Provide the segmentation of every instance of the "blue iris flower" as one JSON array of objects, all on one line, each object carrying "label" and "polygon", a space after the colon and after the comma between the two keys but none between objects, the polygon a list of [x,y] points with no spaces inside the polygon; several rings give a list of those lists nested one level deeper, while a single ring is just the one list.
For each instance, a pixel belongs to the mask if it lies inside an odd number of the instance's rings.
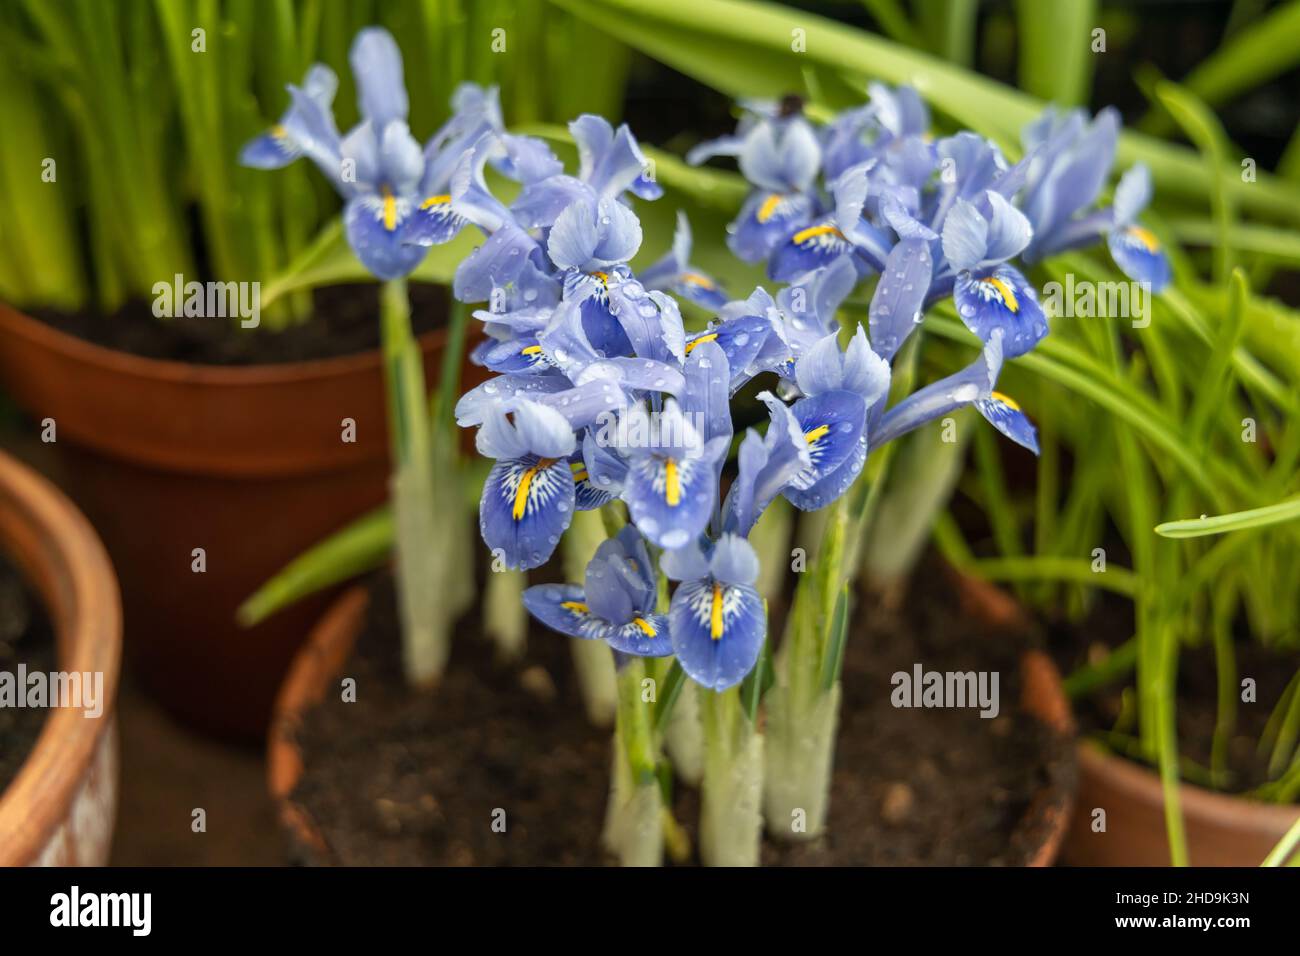
[{"label": "blue iris flower", "polygon": [[1046,318],[1033,287],[1024,276],[1006,262],[1025,248],[1031,236],[1031,229],[1025,216],[997,191],[988,189],[976,202],[958,199],[944,221],[942,243],[945,262],[939,269],[955,275],[953,294],[959,316],[971,331],[987,342],[995,329],[1003,332],[1003,350],[1007,357],[1019,356],[1032,349],[1048,330]]},{"label": "blue iris flower", "polygon": [[800,510],[819,510],[845,493],[859,474],[869,452],[868,417],[870,410],[887,396],[891,377],[890,364],[870,349],[865,330],[859,325],[846,350],[840,351],[837,334],[832,332],[796,362],[795,378],[802,397],[790,407],[809,449],[810,465],[783,493]]},{"label": "blue iris flower", "polygon": [[754,667],[766,636],[766,612],[762,598],[755,587],[759,570],[759,559],[750,543],[738,534],[723,534],[716,542],[700,541],[662,555],[661,568],[670,579],[681,582],[673,595],[668,616],[673,652],[686,674],[705,688],[721,691],[740,683]]},{"label": "blue iris flower", "polygon": [[832,181],[849,168],[870,160],[882,160],[908,143],[929,134],[930,118],[928,109],[916,89],[906,86],[891,89],[883,84],[872,82],[868,87],[870,102],[865,106],[844,111],[825,127],[822,134],[823,157],[823,174]]},{"label": "blue iris flower", "polygon": [[1149,283],[1154,291],[1160,291],[1170,280],[1169,264],[1158,239],[1136,219],[1151,199],[1150,174],[1142,163],[1126,171],[1115,191],[1113,207],[1098,209],[1094,206],[1112,167],[1119,130],[1119,115],[1108,107],[1089,124],[1082,110],[1061,115],[1050,109],[1025,129],[1022,139],[1033,156],[1020,202],[1033,227],[1033,239],[1022,255],[1031,264],[1055,253],[1090,245],[1104,235],[1115,262],[1132,280]]},{"label": "blue iris flower", "polygon": [[790,234],[809,225],[819,209],[814,185],[822,159],[821,146],[811,125],[800,113],[789,115],[748,117],[736,136],[726,137],[700,144],[688,153],[686,160],[694,166],[714,156],[735,156],[746,180],[755,187],[744,203],[738,216],[728,227],[728,246],[737,257],[746,262],[764,261],[776,246]]},{"label": "blue iris flower", "polygon": [[[490,303],[475,312],[488,336],[473,357],[497,375],[464,394],[455,410],[459,424],[479,427],[479,450],[496,460],[482,494],[479,519],[484,540],[513,567],[533,568],[549,558],[575,510],[625,502],[632,524],[597,552],[582,584],[530,587],[524,600],[536,618],[565,634],[608,641],[618,655],[675,655],[690,678],[716,691],[734,686],[752,671],[766,636],[766,612],[756,588],[758,559],[747,539],[765,509],[780,495],[804,511],[825,507],[849,490],[873,448],[970,404],[1004,436],[1037,453],[1035,428],[1015,401],[995,390],[1004,360],[1031,350],[1049,329],[1036,293],[1013,262],[1105,236],[1123,269],[1167,282],[1167,266],[1136,223],[1151,188],[1140,166],[1121,179],[1112,209],[1093,208],[1109,169],[1114,116],[1050,115],[1026,134],[1026,158],[1010,165],[993,143],[968,132],[931,142],[928,113],[914,91],[872,87],[870,103],[817,130],[795,109],[753,103],[735,135],[696,148],[690,160],[733,154],[754,188],[727,240],[740,259],[763,261],[782,287],[731,301],[691,264],[690,224],[680,213],[672,250],[638,277],[628,266],[643,238],[631,200],[659,195],[631,131],[585,115],[570,125],[581,159],[577,175],[567,175],[543,145],[505,132],[491,91],[465,88],[433,151],[454,214],[484,230],[489,239],[459,266],[453,291],[461,300]],[[931,305],[948,296],[983,346],[973,363],[888,406],[892,361]],[[729,402],[738,389],[760,375],[772,375],[777,387],[758,396],[769,412],[765,430],[748,429],[736,445],[735,478],[725,487],[722,471],[735,438]],[[857,326],[843,349],[837,311],[865,276],[878,272],[866,328]],[[666,617],[658,616],[651,547],[663,549],[659,570],[678,583]],[[483,176],[488,164],[524,185],[510,206],[493,197]],[[717,314],[704,330],[687,333],[675,295],[695,300]]]},{"label": "blue iris flower", "polygon": [[625,526],[616,536],[601,543],[586,569],[584,585],[564,584],[546,584],[528,588],[524,593],[524,604],[533,616],[552,629],[572,637],[604,640],[619,656],[662,657],[673,653],[667,618],[654,612],[658,592],[656,573],[644,540],[635,527]]},{"label": "blue iris flower", "polygon": [[[462,87],[454,102],[458,112],[423,149],[410,133],[401,54],[391,34],[380,28],[366,28],[355,37],[349,56],[356,83],[361,122],[341,138],[331,111],[337,79],[325,66],[312,67],[302,88],[290,86],[291,105],[274,129],[246,145],[240,159],[248,165],[268,168],[282,165],[302,154],[312,160],[343,196],[345,232],[350,246],[369,272],[381,279],[394,279],[410,273],[425,255],[425,246],[450,241],[467,220],[452,204],[451,180],[462,158],[482,137],[499,131],[499,113],[491,112],[496,92]],[[535,142],[518,137],[506,139],[505,160],[509,168],[542,175],[546,167]]]}]

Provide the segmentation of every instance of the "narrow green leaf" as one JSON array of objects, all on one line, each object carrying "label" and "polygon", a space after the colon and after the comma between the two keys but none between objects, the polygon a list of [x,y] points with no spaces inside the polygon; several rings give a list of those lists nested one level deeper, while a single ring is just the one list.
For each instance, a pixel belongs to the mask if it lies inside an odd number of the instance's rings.
[{"label": "narrow green leaf", "polygon": [[848,611],[850,599],[849,585],[845,584],[838,595],[832,616],[828,643],[822,669],[821,686],[823,691],[829,691],[840,678],[842,672],[844,656],[847,643],[848,621]]},{"label": "narrow green leaf", "polygon": [[1253,528],[1265,527],[1293,520],[1300,519],[1300,497],[1273,505],[1244,511],[1214,516],[1164,522],[1155,527],[1155,532],[1168,538],[1187,538],[1221,534]]}]

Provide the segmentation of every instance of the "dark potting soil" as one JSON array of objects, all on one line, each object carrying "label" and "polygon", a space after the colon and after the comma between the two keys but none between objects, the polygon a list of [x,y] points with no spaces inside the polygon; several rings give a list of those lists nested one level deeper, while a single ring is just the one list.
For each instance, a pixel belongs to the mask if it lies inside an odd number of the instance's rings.
[{"label": "dark potting soil", "polygon": [[[992,630],[962,610],[945,570],[932,561],[922,564],[901,607],[859,606],[845,655],[841,717],[832,783],[828,831],[820,841],[800,844],[765,843],[763,861],[769,865],[963,866],[974,865],[1024,865],[1039,847],[1050,822],[1045,815],[1030,816],[1031,801],[1046,789],[1053,798],[1039,806],[1045,808],[1073,793],[1076,772],[1072,742],[1019,709],[1022,682],[1019,657],[1038,643],[1034,635]],[[916,663],[926,671],[999,673],[999,716],[982,719],[977,708],[898,708],[891,702],[895,672],[911,674]]]},{"label": "dark potting soil", "polygon": [[[376,348],[379,343],[379,284],[369,283],[326,287],[313,291],[314,311],[308,320],[276,332],[263,323],[254,329],[240,328],[237,319],[200,317],[156,318],[149,301],[135,300],[108,317],[94,311],[64,312],[34,309],[32,315],[62,331],[102,346],[143,357],[206,365],[234,366],[285,363],[350,355]],[[418,335],[444,325],[447,312],[447,291],[439,286],[414,282],[409,285],[414,331]]]},{"label": "dark potting soil", "polygon": [[[1242,634],[1234,642],[1237,676],[1236,722],[1225,753],[1230,780],[1217,788],[1234,794],[1250,790],[1269,781],[1269,752],[1258,749],[1261,736],[1289,681],[1300,668],[1300,651],[1275,651]],[[1205,644],[1181,647],[1178,664],[1176,719],[1179,752],[1201,770],[1208,770],[1218,712],[1217,665],[1207,634]],[[1051,637],[1052,651],[1064,675],[1086,663],[1098,661],[1134,633],[1131,605],[1104,597],[1081,624],[1054,624]],[[1125,716],[1125,691],[1132,693],[1132,673],[1073,701],[1081,734],[1117,731],[1136,736],[1136,725],[1129,722],[1135,702],[1129,703],[1129,716]],[[1255,702],[1241,702],[1240,681],[1248,677],[1256,680]],[[1205,787],[1209,782],[1200,774],[1189,774],[1185,765],[1183,780]]]},{"label": "dark potting soil", "polygon": [[[481,635],[474,611],[458,627],[449,666],[435,693],[408,690],[401,672],[398,619],[391,576],[374,579],[366,622],[344,674],[356,678],[356,702],[345,703],[335,694],[305,716],[299,735],[306,767],[293,796],[315,820],[340,865],[570,865],[603,863],[599,837],[604,811],[611,751],[609,734],[587,723],[565,638],[536,626],[530,630],[525,658],[516,664],[497,663],[494,646]],[[492,826],[497,809],[505,811],[505,833],[494,832]]]},{"label": "dark potting soil", "polygon": [[[373,583],[370,614],[345,673],[357,679],[357,701],[344,704],[335,694],[305,716],[298,734],[306,768],[293,797],[315,821],[333,853],[333,861],[315,860],[311,851],[294,848],[301,861],[375,865],[599,864],[607,861],[599,842],[608,782],[610,735],[587,724],[564,638],[534,627],[523,662],[501,666],[469,617],[456,637],[451,665],[436,693],[413,693],[402,683],[391,578]],[[1032,853],[1042,832],[1021,825],[1033,796],[1048,783],[1072,790],[1072,746],[1018,711],[1020,638],[984,632],[961,614],[947,586],[920,593],[903,614],[862,607],[845,661],[843,714],[832,793],[830,835],[813,845],[765,847],[765,863],[799,865],[1020,864]],[[975,711],[896,709],[890,704],[891,674],[919,662],[928,670],[998,670],[1002,714],[982,720]],[[679,786],[674,808],[689,832],[698,818],[695,792]],[[507,832],[495,833],[491,825],[497,807],[506,811]]]},{"label": "dark potting soil", "polygon": [[[53,629],[43,604],[11,563],[0,554],[0,672],[16,674],[19,663],[25,664],[28,671],[48,673],[56,669],[57,651]],[[48,708],[0,707],[0,795],[7,788],[27,759],[41,731],[49,712]]]}]

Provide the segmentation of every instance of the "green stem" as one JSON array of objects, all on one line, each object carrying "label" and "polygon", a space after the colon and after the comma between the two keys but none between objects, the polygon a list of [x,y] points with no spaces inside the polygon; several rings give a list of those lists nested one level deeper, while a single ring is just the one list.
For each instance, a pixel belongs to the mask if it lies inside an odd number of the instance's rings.
[{"label": "green stem", "polygon": [[399,605],[403,624],[403,664],[408,681],[419,687],[439,678],[450,650],[446,622],[440,620],[442,589],[430,571],[429,550],[438,539],[427,392],[424,379],[422,356],[412,331],[406,281],[395,278],[382,286],[380,317],[392,465],[391,489],[396,531],[396,573]]},{"label": "green stem", "polygon": [[1262,863],[1263,867],[1278,867],[1283,865],[1300,844],[1300,819],[1299,817]]},{"label": "green stem", "polygon": [[652,730],[649,703],[643,699],[642,685],[646,675],[645,662],[642,658],[626,657],[621,660],[617,676],[618,699],[613,771],[603,841],[624,866],[657,866],[661,864],[664,846],[664,819],[662,793],[656,773],[656,752]]},{"label": "green stem", "polygon": [[719,692],[703,690],[701,703],[705,749],[701,796],[700,850],[702,862],[708,866],[757,866],[759,861],[762,826],[761,805],[764,753],[763,738],[743,713],[738,687]]}]

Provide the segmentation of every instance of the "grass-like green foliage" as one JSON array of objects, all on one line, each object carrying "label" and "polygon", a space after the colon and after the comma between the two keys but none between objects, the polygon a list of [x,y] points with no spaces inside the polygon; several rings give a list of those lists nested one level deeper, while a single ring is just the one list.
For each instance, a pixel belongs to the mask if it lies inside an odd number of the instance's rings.
[{"label": "grass-like green foliage", "polygon": [[[501,85],[503,107],[516,123],[554,120],[587,110],[615,116],[622,99],[628,55],[623,45],[606,42],[592,26],[546,4],[498,0],[15,0],[0,7],[0,110],[6,122],[0,148],[0,298],[17,305],[75,309],[88,304],[109,312],[131,297],[151,297],[153,284],[181,273],[189,280],[266,281],[315,248],[317,234],[338,212],[338,199],[301,161],[274,178],[237,165],[240,146],[275,121],[288,102],[286,83],[300,83],[309,64],[323,61],[340,76],[336,115],[345,128],[356,119],[355,94],[347,64],[348,44],[362,26],[385,25],[399,38],[412,91],[411,127],[426,136],[444,119],[452,91],[462,80]],[[306,318],[311,303],[302,290],[265,306],[268,326]],[[54,160],[54,182],[42,181],[45,160]]]}]

